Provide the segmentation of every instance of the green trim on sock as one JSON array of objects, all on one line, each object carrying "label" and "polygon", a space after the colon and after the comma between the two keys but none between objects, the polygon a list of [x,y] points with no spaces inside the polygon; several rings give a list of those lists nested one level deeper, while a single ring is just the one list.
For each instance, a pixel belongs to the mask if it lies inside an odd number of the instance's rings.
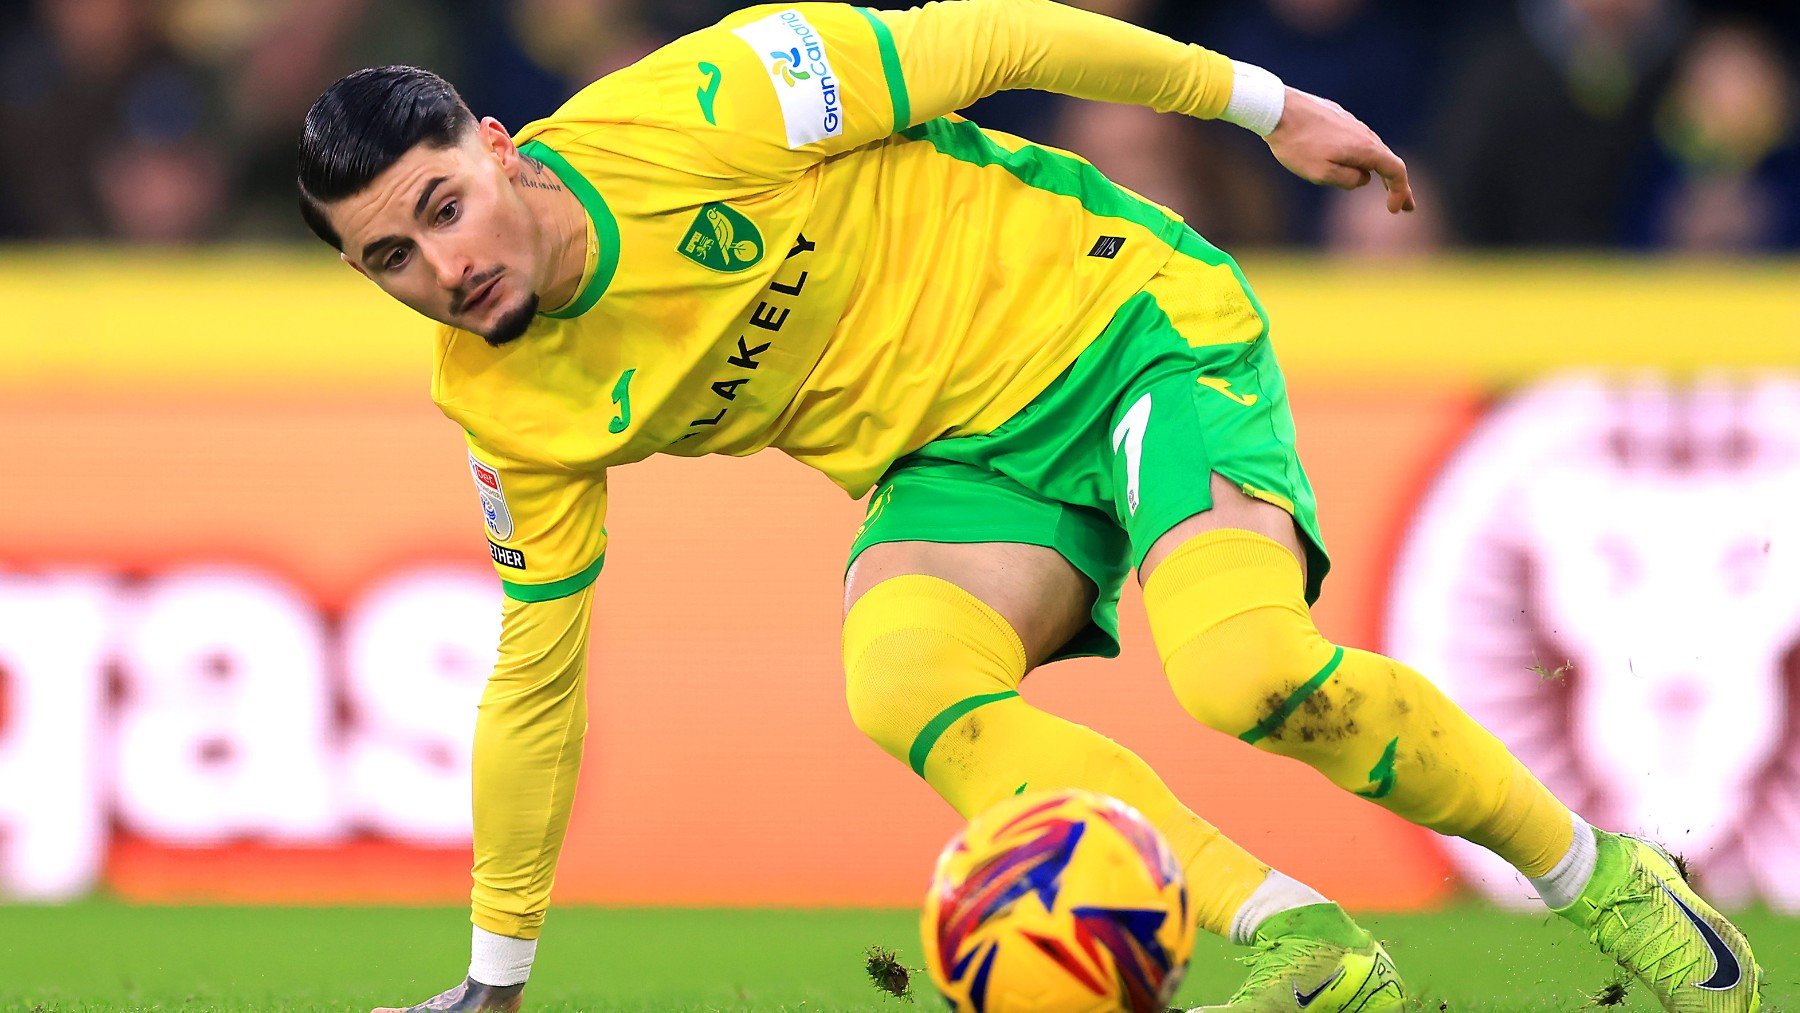
[{"label": "green trim on sock", "polygon": [[1369,772],[1368,779],[1376,784],[1374,788],[1356,792],[1359,796],[1371,799],[1379,799],[1387,797],[1393,790],[1396,782],[1395,765],[1399,740],[1397,736],[1388,743],[1379,761]]},{"label": "green trim on sock", "polygon": [[920,776],[924,777],[924,765],[935,743],[948,728],[963,716],[981,706],[1020,696],[1016,691],[1003,691],[996,693],[969,697],[946,708],[927,723],[916,738],[909,751],[909,763],[913,771]]},{"label": "green trim on sock", "polygon": [[1241,734],[1239,738],[1246,743],[1255,744],[1280,727],[1313,693],[1317,691],[1339,666],[1344,656],[1344,649],[1338,646],[1328,663],[1308,681],[1292,693],[1279,709],[1261,721],[1253,728]]}]

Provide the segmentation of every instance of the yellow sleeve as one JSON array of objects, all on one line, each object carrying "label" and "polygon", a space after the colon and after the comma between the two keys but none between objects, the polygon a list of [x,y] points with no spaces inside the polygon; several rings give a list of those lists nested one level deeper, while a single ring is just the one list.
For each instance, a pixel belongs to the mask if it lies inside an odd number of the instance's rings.
[{"label": "yellow sleeve", "polygon": [[539,602],[568,597],[591,585],[603,567],[607,538],[604,526],[607,490],[605,473],[584,474],[513,461],[477,447],[472,437],[469,441],[469,465],[484,516],[491,557],[507,597],[516,601]]},{"label": "yellow sleeve", "polygon": [[880,12],[840,3],[807,2],[752,7],[674,43],[578,95],[553,119],[599,123],[629,108],[634,131],[633,150],[658,164],[715,178],[789,179],[827,158],[967,107],[982,98],[1006,89],[1035,89],[1215,119],[1230,100],[1234,69],[1226,57],[1113,19],[1047,0],[942,0],[904,12]]},{"label": "yellow sleeve", "polygon": [[960,109],[1001,90],[1034,89],[1086,99],[1136,105],[1208,119],[1223,115],[1232,95],[1233,69],[1230,59],[1196,45],[1181,43],[1146,29],[1050,0],[941,0],[909,11],[872,15],[888,27],[897,54],[899,88],[908,96],[910,126]]},{"label": "yellow sleeve", "polygon": [[587,725],[585,679],[592,587],[587,587],[564,597],[538,602],[505,600],[498,662],[478,708],[473,757],[474,862],[471,898],[473,924],[496,934],[536,939],[546,910],[572,806]]}]

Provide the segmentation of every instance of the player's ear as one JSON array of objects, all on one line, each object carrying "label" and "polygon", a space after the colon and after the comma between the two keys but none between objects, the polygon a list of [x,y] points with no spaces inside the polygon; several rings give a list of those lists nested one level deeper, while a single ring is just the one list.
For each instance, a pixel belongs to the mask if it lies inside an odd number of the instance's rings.
[{"label": "player's ear", "polygon": [[347,251],[340,251],[340,259],[366,278],[370,277],[368,271],[360,261],[351,257]]},{"label": "player's ear", "polygon": [[507,129],[494,117],[481,117],[476,128],[479,143],[498,159],[504,172],[509,179],[516,179],[522,164],[522,159]]}]

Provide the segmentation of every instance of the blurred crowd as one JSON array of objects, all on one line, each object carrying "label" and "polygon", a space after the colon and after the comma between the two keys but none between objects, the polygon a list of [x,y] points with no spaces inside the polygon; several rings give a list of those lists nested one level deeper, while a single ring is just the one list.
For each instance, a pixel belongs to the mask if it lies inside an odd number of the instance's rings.
[{"label": "blurred crowd", "polygon": [[[1004,93],[972,111],[978,122],[1081,152],[1120,182],[1177,210],[1222,245],[1302,245],[1355,256],[1407,256],[1451,246],[1605,248],[1721,253],[1800,250],[1800,2],[1781,0],[1083,0],[1083,5],[1270,68],[1292,85],[1338,100],[1380,132],[1413,166],[1425,212],[1402,221],[1388,219],[1378,198],[1313,189],[1283,174],[1254,135],[1221,126],[1031,93]],[[171,243],[302,238],[292,185],[296,129],[310,101],[337,76],[362,66],[406,62],[436,69],[458,85],[476,112],[516,127],[548,113],[579,86],[743,5],[726,0],[0,0],[0,134],[17,143],[0,165],[0,239]]]}]

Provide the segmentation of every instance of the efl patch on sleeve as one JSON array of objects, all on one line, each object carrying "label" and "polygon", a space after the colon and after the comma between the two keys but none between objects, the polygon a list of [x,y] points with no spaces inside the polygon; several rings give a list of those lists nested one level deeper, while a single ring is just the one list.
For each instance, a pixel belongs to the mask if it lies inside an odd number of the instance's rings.
[{"label": "efl patch on sleeve", "polygon": [[790,149],[795,149],[843,134],[843,106],[839,82],[832,69],[824,38],[798,10],[787,10],[733,29],[733,33],[752,48],[765,65],[782,109]]},{"label": "efl patch on sleeve", "polygon": [[471,450],[469,457],[469,463],[483,509],[487,528],[492,537],[503,541],[510,538],[514,531],[514,523],[503,488],[500,473],[494,468],[477,459]]}]

